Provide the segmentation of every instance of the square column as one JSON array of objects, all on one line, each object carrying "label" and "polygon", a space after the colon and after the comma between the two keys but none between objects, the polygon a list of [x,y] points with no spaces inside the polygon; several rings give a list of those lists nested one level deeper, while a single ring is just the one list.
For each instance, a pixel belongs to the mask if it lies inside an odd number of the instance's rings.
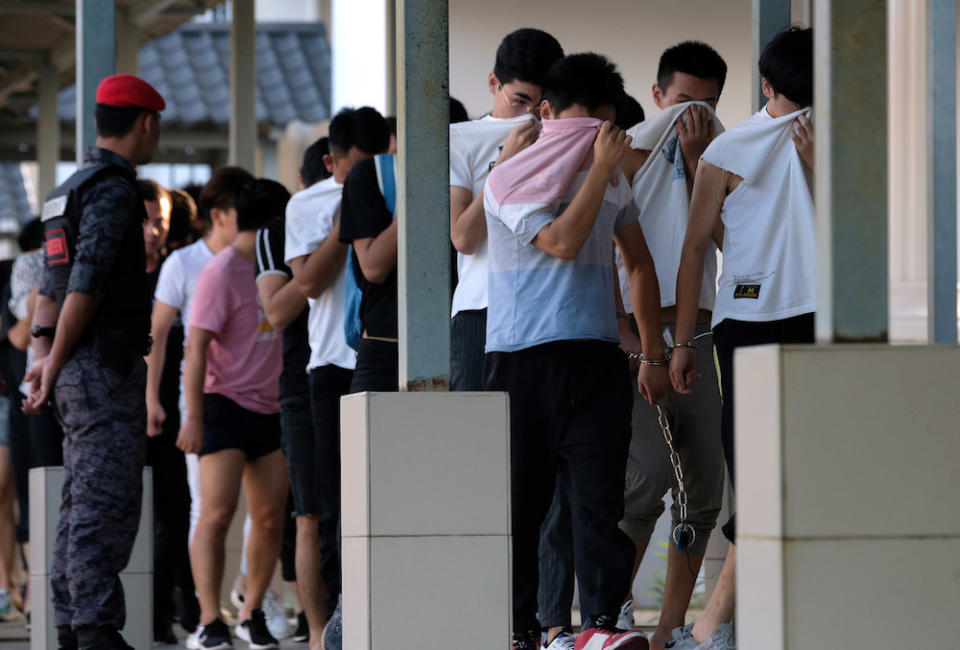
[{"label": "square column", "polygon": [[86,149],[95,143],[96,133],[93,116],[96,102],[96,89],[102,79],[113,74],[115,69],[115,0],[76,0],[76,75],[77,79],[76,150],[78,164],[82,164]]},{"label": "square column", "polygon": [[405,645],[423,650],[479,650],[510,648],[511,577],[510,554],[510,463],[508,396],[500,393],[419,393],[364,393],[343,397],[341,405],[343,648],[351,650],[392,650]]}]

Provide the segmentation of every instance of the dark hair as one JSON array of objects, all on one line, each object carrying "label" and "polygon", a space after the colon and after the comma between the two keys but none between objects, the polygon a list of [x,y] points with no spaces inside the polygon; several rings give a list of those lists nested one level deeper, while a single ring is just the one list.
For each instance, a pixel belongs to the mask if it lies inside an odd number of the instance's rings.
[{"label": "dark hair", "polygon": [[169,192],[155,181],[147,179],[138,179],[137,182],[141,197],[144,201],[159,202],[163,197],[170,198]]},{"label": "dark hair", "polygon": [[140,114],[144,112],[151,112],[138,107],[120,107],[97,103],[95,107],[95,121],[97,134],[104,137],[123,137],[129,133]]},{"label": "dark hair", "polygon": [[811,28],[790,27],[777,35],[764,47],[759,59],[759,71],[776,93],[781,94],[791,101],[803,107],[812,105],[813,99],[813,34]]},{"label": "dark hair", "polygon": [[711,46],[699,41],[685,41],[669,48],[662,53],[659,62],[657,74],[657,83],[662,91],[666,91],[673,82],[674,73],[679,72],[691,75],[703,79],[716,79],[719,86],[718,90],[722,92],[727,74],[727,66],[724,60]]},{"label": "dark hair", "polygon": [[562,47],[553,36],[541,30],[530,28],[521,28],[507,35],[501,42],[497,50],[493,72],[501,84],[509,83],[518,80],[542,86],[552,65],[565,56]]},{"label": "dark hair", "polygon": [[215,208],[226,210],[236,206],[236,197],[246,184],[256,180],[250,173],[239,167],[224,167],[215,171],[208,182],[204,185],[199,195],[198,206],[203,219],[209,223],[212,223],[211,210]]},{"label": "dark hair", "polygon": [[24,223],[17,237],[17,242],[19,247],[22,252],[32,251],[38,249],[42,245],[44,237],[44,227],[40,218],[35,217]]},{"label": "dark hair", "polygon": [[330,122],[329,131],[329,147],[332,154],[345,154],[354,147],[367,154],[379,154],[385,152],[389,146],[390,136],[389,128],[385,119],[376,109],[368,106],[357,109],[345,108],[338,112]]},{"label": "dark hair", "polygon": [[283,216],[286,205],[290,197],[289,191],[277,181],[260,178],[246,184],[236,197],[236,202],[238,231],[254,231],[265,226],[275,218]]},{"label": "dark hair", "polygon": [[181,189],[169,190],[171,202],[170,226],[167,241],[167,248],[171,250],[188,245],[193,242],[202,235],[202,226],[198,219],[198,212],[196,204],[190,194]]},{"label": "dark hair", "polygon": [[550,104],[556,114],[574,105],[581,105],[592,111],[602,106],[608,105],[616,107],[620,105],[625,94],[622,76],[616,71],[616,66],[605,57],[595,53],[580,53],[567,56],[555,63],[550,69],[543,86],[543,99]]},{"label": "dark hair", "polygon": [[637,124],[645,120],[645,112],[640,103],[633,97],[625,93],[622,100],[616,108],[616,116],[615,125],[622,129],[628,129]]},{"label": "dark hair", "polygon": [[397,136],[397,116],[387,116],[384,118],[387,124],[389,132],[392,136]]},{"label": "dark hair", "polygon": [[327,169],[324,162],[324,157],[329,154],[329,137],[322,137],[307,148],[304,153],[303,160],[300,170],[300,175],[304,185],[309,186],[321,180],[328,178],[332,175]]},{"label": "dark hair", "polygon": [[450,97],[450,113],[449,122],[451,124],[469,121],[469,117],[465,107],[460,101],[453,97]]}]

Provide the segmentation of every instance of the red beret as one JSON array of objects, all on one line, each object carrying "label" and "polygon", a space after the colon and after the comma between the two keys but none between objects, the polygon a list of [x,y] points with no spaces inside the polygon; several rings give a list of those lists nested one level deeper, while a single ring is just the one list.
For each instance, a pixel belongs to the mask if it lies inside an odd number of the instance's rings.
[{"label": "red beret", "polygon": [[136,107],[158,112],[164,110],[165,102],[163,98],[150,84],[136,76],[125,74],[118,74],[107,77],[100,82],[97,90],[96,101],[103,104],[119,107]]}]

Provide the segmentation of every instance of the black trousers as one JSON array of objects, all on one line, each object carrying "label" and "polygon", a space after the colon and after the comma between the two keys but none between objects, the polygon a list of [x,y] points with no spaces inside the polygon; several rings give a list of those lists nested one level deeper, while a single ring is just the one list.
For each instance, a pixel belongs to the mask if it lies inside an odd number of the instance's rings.
[{"label": "black trousers", "polygon": [[[731,483],[735,485],[735,473],[734,458],[735,454],[734,433],[734,355],[736,348],[768,344],[798,344],[813,343],[815,338],[813,312],[790,318],[776,321],[754,322],[725,319],[713,327],[713,338],[719,368],[722,398],[721,437],[725,459]],[[736,542],[736,519],[735,513],[723,527],[724,536],[731,542]]]},{"label": "black trousers", "polygon": [[350,393],[355,393],[367,391],[388,392],[397,392],[399,388],[398,355],[398,343],[373,339],[361,339],[357,353],[357,361],[350,387]]},{"label": "black trousers", "polygon": [[487,390],[509,392],[511,408],[511,481],[513,548],[513,602],[514,632],[523,633],[537,629],[538,553],[541,524],[551,504],[557,479],[570,504],[576,571],[579,583],[581,609],[585,628],[600,615],[615,616],[629,588],[634,551],[633,544],[617,525],[623,515],[625,469],[631,434],[630,425],[632,398],[627,360],[616,344],[596,341],[560,341],[510,353],[496,352],[487,355]]},{"label": "black trousers", "polygon": [[450,387],[452,391],[482,391],[484,384],[484,370],[487,309],[459,311],[451,320]]}]

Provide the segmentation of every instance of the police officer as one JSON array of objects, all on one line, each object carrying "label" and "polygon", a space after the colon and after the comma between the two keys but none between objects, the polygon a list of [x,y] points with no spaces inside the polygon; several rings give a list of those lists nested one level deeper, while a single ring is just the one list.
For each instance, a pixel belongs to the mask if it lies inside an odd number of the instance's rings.
[{"label": "police officer", "polygon": [[51,579],[56,625],[61,648],[108,650],[129,648],[118,632],[125,624],[124,596],[118,573],[128,564],[140,517],[146,428],[144,355],[148,352],[151,298],[147,284],[142,224],[147,214],[136,183],[135,166],[149,162],[156,151],[164,100],[154,88],[136,76],[116,75],[104,79],[98,87],[96,113],[97,139],[81,169],[51,194],[41,210],[45,229],[45,268],[36,304],[32,331],[35,360],[26,377],[31,389],[23,410],[36,414],[51,401],[64,430],[63,454],[65,477]]}]

